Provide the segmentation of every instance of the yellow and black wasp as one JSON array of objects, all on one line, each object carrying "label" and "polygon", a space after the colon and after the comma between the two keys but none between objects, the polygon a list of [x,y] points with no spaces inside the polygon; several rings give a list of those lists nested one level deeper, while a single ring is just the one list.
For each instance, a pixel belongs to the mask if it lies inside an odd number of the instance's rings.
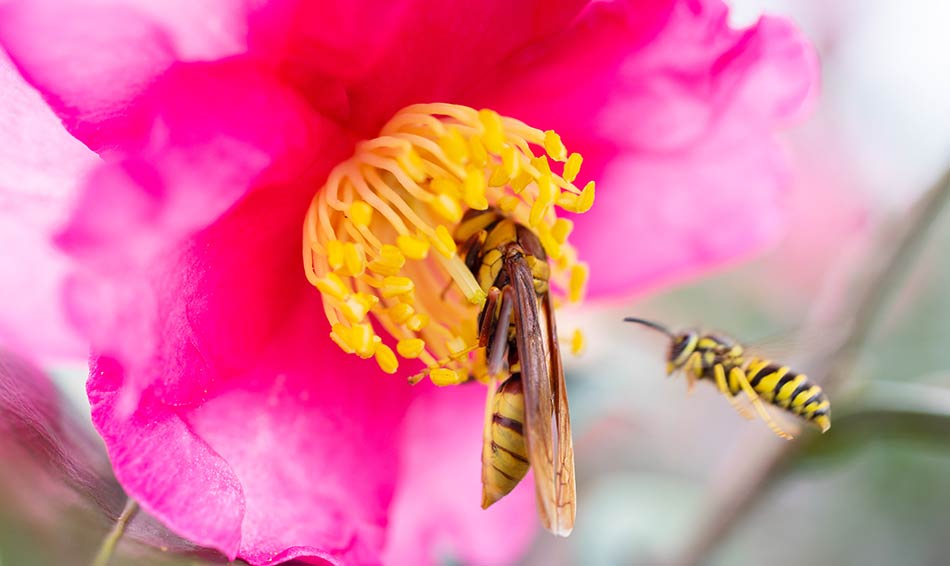
[{"label": "yellow and black wasp", "polygon": [[720,391],[742,416],[750,416],[737,400],[739,394],[744,393],[758,414],[778,436],[786,438],[792,437],[777,425],[763,404],[768,403],[799,416],[816,425],[824,432],[830,428],[830,402],[820,386],[810,381],[806,375],[794,372],[788,367],[749,354],[739,342],[726,335],[690,329],[674,333],[664,326],[655,322],[629,316],[623,321],[641,324],[664,334],[671,340],[667,356],[667,374],[682,371],[688,379],[690,390],[696,380],[708,379],[714,382]]},{"label": "yellow and black wasp", "polygon": [[483,509],[509,493],[533,466],[539,514],[546,529],[564,537],[572,531],[575,515],[574,458],[564,377],[549,289],[549,267],[544,249],[534,232],[495,209],[468,210],[454,234],[467,265],[488,297],[478,316],[479,346],[485,348],[488,373],[493,379],[507,371],[507,375],[492,393],[486,413],[482,459]]}]

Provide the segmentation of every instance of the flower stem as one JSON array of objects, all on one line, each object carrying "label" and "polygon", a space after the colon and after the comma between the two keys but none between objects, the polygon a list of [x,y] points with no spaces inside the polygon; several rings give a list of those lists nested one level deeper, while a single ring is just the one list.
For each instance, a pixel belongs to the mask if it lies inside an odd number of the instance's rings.
[{"label": "flower stem", "polygon": [[135,501],[130,498],[127,500],[124,508],[110,531],[103,540],[98,552],[92,562],[92,566],[107,566],[128,524],[138,511],[139,507]]},{"label": "flower stem", "polygon": [[[841,390],[848,380],[852,380],[852,368],[871,331],[900,286],[917,256],[928,233],[950,198],[950,168],[921,198],[902,225],[907,227],[898,237],[889,254],[872,264],[867,276],[870,282],[854,304],[854,317],[846,336],[827,357],[823,374],[814,376],[830,394]],[[725,540],[744,515],[767,491],[773,482],[801,449],[802,442],[785,442],[780,444],[771,439],[769,443],[746,452],[757,456],[750,459],[746,468],[738,473],[726,474],[730,484],[720,486],[713,491],[722,494],[714,500],[694,536],[687,539],[678,556],[670,562],[674,564],[693,565],[705,560],[721,541]]]}]

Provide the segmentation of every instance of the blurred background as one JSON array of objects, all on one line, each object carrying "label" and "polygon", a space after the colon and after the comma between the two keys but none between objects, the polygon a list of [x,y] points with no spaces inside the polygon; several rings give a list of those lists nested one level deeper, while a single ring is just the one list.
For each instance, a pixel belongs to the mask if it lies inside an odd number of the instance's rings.
[{"label": "blurred background", "polygon": [[[950,558],[950,301],[950,214],[939,215],[919,246],[902,253],[913,261],[887,266],[887,280],[880,281],[879,264],[919,218],[913,206],[950,166],[950,4],[940,1],[734,0],[732,16],[737,24],[751,24],[762,12],[789,15],[816,45],[822,59],[823,91],[816,114],[785,136],[794,157],[797,182],[790,197],[793,221],[784,242],[759,259],[656,295],[579,314],[559,324],[583,326],[589,341],[585,356],[567,362],[578,471],[578,518],[575,533],[567,540],[540,537],[526,562],[533,564],[643,564],[699,562],[720,565],[753,564],[946,564]],[[618,312],[658,320],[676,329],[696,325],[725,331],[748,342],[787,336],[765,352],[816,378],[835,381],[833,428],[824,436],[804,427],[794,448],[772,434],[760,420],[744,421],[710,383],[702,383],[687,397],[685,379],[664,379],[667,339],[642,327],[621,323]],[[856,330],[868,334],[853,366],[832,377],[835,339]],[[879,299],[863,329],[849,329],[863,293],[875,284]]]},{"label": "blurred background", "polygon": [[[823,95],[811,120],[786,134],[798,181],[789,195],[793,226],[784,242],[760,258],[657,295],[562,315],[562,336],[583,327],[588,340],[585,354],[567,363],[576,452],[579,508],[576,531],[568,540],[539,535],[524,564],[625,564],[685,563],[699,556],[708,564],[946,564],[950,558],[950,300],[950,214],[939,215],[918,246],[903,252],[911,261],[888,264],[882,281],[879,263],[922,220],[913,207],[950,164],[950,3],[940,0],[905,3],[881,0],[732,0],[734,24],[749,25],[763,12],[790,15],[817,46],[822,59]],[[794,445],[776,438],[761,421],[744,421],[709,383],[702,383],[687,397],[685,381],[664,379],[665,338],[643,328],[621,322],[617,312],[658,320],[675,328],[695,325],[724,330],[751,343],[768,337],[789,336],[777,358],[817,378],[834,380],[834,417],[831,432],[820,436],[803,426]],[[110,527],[100,510],[73,505],[51,494],[49,505],[25,504],[6,460],[0,470],[0,544],[5,564],[68,564],[76,555],[90,556]],[[180,559],[142,547],[124,547],[115,563],[195,563],[200,557]],[[59,371],[80,416],[85,409],[79,366]],[[834,350],[838,335],[855,336],[863,337],[853,366],[835,364],[851,353]],[[121,493],[96,504],[113,517],[121,510]],[[855,307],[874,310],[854,330]],[[136,527],[164,541],[170,540],[156,525]],[[51,526],[56,537],[70,544],[46,546]],[[868,287],[882,300],[861,303]]]}]

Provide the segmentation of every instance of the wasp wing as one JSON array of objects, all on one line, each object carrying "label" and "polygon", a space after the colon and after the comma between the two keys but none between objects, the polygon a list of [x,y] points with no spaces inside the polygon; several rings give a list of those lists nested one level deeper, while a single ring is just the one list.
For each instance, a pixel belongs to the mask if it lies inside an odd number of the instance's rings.
[{"label": "wasp wing", "polygon": [[[548,311],[547,294],[540,298],[535,290],[531,271],[523,257],[505,259],[515,303],[516,344],[524,388],[526,427],[526,441],[530,464],[534,470],[537,500],[540,514],[546,528],[557,535],[566,536],[573,529],[574,511],[573,451],[570,439],[570,432],[559,352],[551,347],[552,341],[556,344],[556,335],[552,336],[553,319]],[[545,301],[545,320],[543,325],[540,304]],[[551,355],[558,356],[556,362]]]},{"label": "wasp wing", "polygon": [[576,510],[576,496],[574,466],[574,457],[568,400],[552,302],[549,294],[545,294],[541,300],[541,315],[544,320],[541,328],[546,334],[550,367],[549,373],[554,402],[554,409],[557,428],[556,433],[556,521],[553,525],[545,524],[547,529],[562,536],[567,536],[573,529]]}]

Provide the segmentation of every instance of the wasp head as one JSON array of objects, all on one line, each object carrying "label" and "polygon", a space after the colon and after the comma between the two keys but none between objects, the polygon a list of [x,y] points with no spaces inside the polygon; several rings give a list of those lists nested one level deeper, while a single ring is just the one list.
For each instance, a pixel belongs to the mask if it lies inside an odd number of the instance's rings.
[{"label": "wasp head", "polygon": [[671,336],[670,348],[667,357],[667,374],[671,374],[680,369],[684,366],[691,355],[695,351],[699,338],[699,332],[695,330],[687,330],[678,333]]}]

